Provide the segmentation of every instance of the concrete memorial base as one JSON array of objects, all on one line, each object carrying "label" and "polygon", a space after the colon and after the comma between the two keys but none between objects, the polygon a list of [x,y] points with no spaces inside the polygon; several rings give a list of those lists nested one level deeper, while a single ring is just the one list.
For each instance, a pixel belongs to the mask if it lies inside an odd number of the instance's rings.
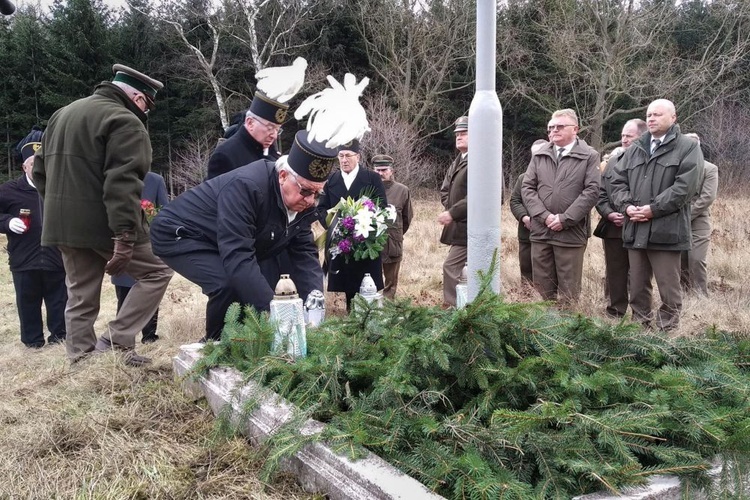
[{"label": "concrete memorial base", "polygon": [[[433,493],[416,480],[402,473],[373,454],[354,462],[336,453],[323,444],[316,443],[307,446],[283,463],[283,469],[294,474],[303,488],[311,493],[323,493],[333,500],[344,500],[401,499],[405,500],[426,499],[436,500],[444,498]],[[253,444],[259,443],[272,434],[292,417],[292,405],[278,396],[263,389],[252,382],[243,384],[242,376],[235,370],[227,368],[212,369],[206,376],[194,381],[184,378],[201,356],[202,344],[189,344],[181,347],[179,354],[173,360],[174,371],[182,382],[186,393],[197,399],[205,397],[216,416],[229,404],[232,408],[232,422],[242,426],[242,431]],[[240,422],[243,402],[258,397],[262,400],[256,411]],[[325,424],[309,419],[301,430],[302,434],[320,433]]]},{"label": "concrete memorial base", "polygon": [[[302,487],[308,492],[326,494],[331,500],[371,500],[375,499],[436,500],[445,498],[432,492],[416,480],[402,473],[374,454],[370,454],[361,460],[353,461],[336,453],[322,443],[315,443],[306,446],[282,464],[283,470],[293,473]],[[200,358],[203,344],[189,344],[181,347],[178,355],[173,358],[173,366],[186,394],[196,399],[206,398],[215,415],[219,415],[228,404],[232,407],[232,423],[242,426],[242,433],[254,444],[261,443],[292,417],[292,405],[277,395],[252,382],[244,383],[240,373],[230,368],[213,368],[206,375],[195,381],[185,377]],[[682,498],[679,480],[673,476],[654,476],[645,487],[629,490],[618,496],[605,493],[597,493],[575,497],[575,500],[678,500]],[[321,433],[325,424],[309,419],[300,431],[302,435]],[[261,402],[256,410],[244,419],[240,419],[243,403],[252,398],[258,398]],[[711,474],[718,474],[719,469],[714,469]]]}]

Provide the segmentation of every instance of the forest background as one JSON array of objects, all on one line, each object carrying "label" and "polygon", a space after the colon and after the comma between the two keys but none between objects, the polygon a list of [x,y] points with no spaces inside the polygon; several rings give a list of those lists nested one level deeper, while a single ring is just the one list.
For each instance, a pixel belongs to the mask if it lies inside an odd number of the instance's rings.
[{"label": "forest background", "polygon": [[[131,1],[126,7],[110,9],[100,0],[55,0],[50,9],[35,5],[21,6],[13,16],[0,19],[0,66],[3,70],[0,98],[0,181],[21,173],[13,148],[35,124],[43,128],[54,110],[90,93],[97,82],[111,79],[111,64],[118,62],[137,68],[166,83],[148,123],[155,154],[152,170],[164,175],[174,196],[203,179],[207,158],[235,114],[246,110],[255,89],[254,74],[261,68],[288,64],[299,55],[309,61],[306,86],[290,103],[293,110],[305,97],[326,87],[325,74],[341,79],[345,72],[372,79],[363,97],[373,131],[366,142],[365,158],[384,151],[396,157],[398,179],[411,187],[436,188],[454,152],[451,124],[459,116],[468,112],[474,89],[475,3],[471,0],[256,0],[213,2],[198,0]],[[581,119],[581,138],[603,153],[617,145],[622,124],[632,117],[644,118],[646,105],[655,98],[664,97],[676,102],[681,129],[700,133],[707,158],[720,165],[722,194],[735,194],[750,183],[750,98],[750,2],[746,1],[508,0],[497,4],[497,90],[504,109],[503,159],[505,185],[527,166],[531,142],[546,135],[545,126],[553,109],[574,108]],[[286,151],[299,124],[291,116],[282,135],[282,149]]]}]

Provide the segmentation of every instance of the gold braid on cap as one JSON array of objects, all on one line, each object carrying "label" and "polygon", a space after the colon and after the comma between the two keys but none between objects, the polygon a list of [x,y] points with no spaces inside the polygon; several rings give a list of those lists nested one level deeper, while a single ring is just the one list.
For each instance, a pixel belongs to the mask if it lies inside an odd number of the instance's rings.
[{"label": "gold braid on cap", "polygon": [[295,135],[295,144],[307,155],[316,159],[308,164],[308,169],[311,174],[317,178],[327,178],[334,166],[336,159],[318,155],[306,148],[302,145]]}]

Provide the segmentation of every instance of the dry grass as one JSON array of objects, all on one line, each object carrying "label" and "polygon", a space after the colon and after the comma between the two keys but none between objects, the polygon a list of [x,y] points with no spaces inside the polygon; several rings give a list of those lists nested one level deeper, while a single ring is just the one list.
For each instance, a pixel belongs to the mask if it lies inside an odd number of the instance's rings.
[{"label": "dry grass", "polygon": [[[0,438],[0,498],[264,498],[273,499],[310,498],[285,477],[268,486],[257,480],[259,460],[241,438],[215,444],[209,438],[214,420],[204,403],[186,400],[172,376],[171,359],[180,345],[197,340],[203,333],[205,299],[197,288],[176,275],[162,304],[159,328],[160,342],[138,349],[156,360],[149,369],[126,368],[109,355],[100,356],[71,369],[66,361],[63,346],[48,347],[35,352],[20,345],[13,289],[4,251],[0,257],[0,416],[3,431]],[[687,297],[679,334],[690,335],[712,326],[750,333],[750,230],[741,222],[747,199],[717,200],[713,209],[715,230],[710,259],[711,298]],[[440,230],[434,219],[441,208],[436,195],[430,193],[416,203],[415,223],[406,237],[399,296],[408,296],[419,304],[436,305],[442,302],[441,266],[448,249],[438,243]],[[516,225],[505,205],[502,255],[502,285],[509,301],[537,300],[535,292],[521,286],[517,256]],[[603,258],[599,239],[592,238],[588,247],[582,299],[578,310],[598,316],[604,311],[603,284]],[[104,309],[96,326],[99,332],[113,315],[116,302],[112,286],[106,285],[103,294]],[[329,296],[329,313],[341,314],[344,296]],[[5,237],[0,234],[0,247],[5,247]]]}]

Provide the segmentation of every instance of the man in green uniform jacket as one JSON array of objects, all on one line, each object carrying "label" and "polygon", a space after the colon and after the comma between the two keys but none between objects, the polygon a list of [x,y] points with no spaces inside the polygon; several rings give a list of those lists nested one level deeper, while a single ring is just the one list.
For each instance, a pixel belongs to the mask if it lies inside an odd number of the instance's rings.
[{"label": "man in green uniform jacket", "polygon": [[[126,364],[140,366],[151,361],[134,352],[135,336],[156,312],[173,272],[151,252],[146,218],[140,203],[144,178],[151,165],[151,145],[145,125],[148,111],[154,108],[155,93],[163,84],[130,68],[117,64],[113,68],[114,80],[100,83],[91,96],[80,99],[57,111],[50,119],[33,167],[33,179],[44,200],[44,219],[41,245],[59,247],[68,279],[68,299],[65,315],[67,335],[66,346],[68,358],[74,363],[92,352],[121,351]],[[105,272],[113,276],[126,272],[137,281],[116,317],[97,341],[94,325],[99,312],[101,287]]]}]

